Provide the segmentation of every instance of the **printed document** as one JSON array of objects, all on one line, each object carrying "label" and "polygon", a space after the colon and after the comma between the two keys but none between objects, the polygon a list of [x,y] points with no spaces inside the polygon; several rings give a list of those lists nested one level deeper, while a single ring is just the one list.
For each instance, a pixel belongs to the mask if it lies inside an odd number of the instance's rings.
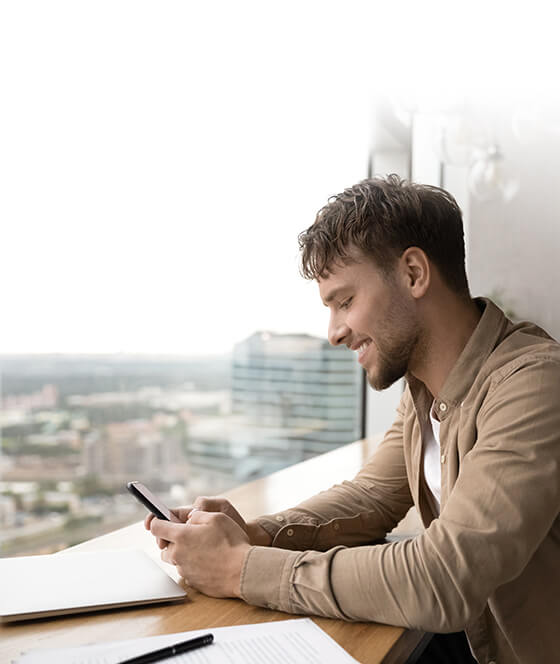
[{"label": "printed document", "polygon": [[163,660],[172,664],[357,664],[357,660],[352,657],[310,619],[306,618],[249,625],[214,628],[87,646],[59,649],[45,649],[29,651],[16,660],[16,664],[116,664],[125,659],[130,658],[207,633],[214,634],[214,644]]}]

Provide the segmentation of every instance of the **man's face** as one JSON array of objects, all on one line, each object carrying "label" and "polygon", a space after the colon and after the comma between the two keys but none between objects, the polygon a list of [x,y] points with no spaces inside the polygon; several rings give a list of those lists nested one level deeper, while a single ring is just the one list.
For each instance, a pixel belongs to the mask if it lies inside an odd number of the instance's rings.
[{"label": "man's face", "polygon": [[334,345],[344,344],[357,352],[359,361],[366,371],[369,383],[377,391],[388,387],[410,370],[414,351],[419,347],[420,330],[413,299],[400,281],[396,270],[392,275],[385,276],[371,260],[356,253],[358,261],[345,265],[337,265],[333,273],[318,281],[320,294],[324,304],[330,308],[330,316],[328,336],[330,343]]}]

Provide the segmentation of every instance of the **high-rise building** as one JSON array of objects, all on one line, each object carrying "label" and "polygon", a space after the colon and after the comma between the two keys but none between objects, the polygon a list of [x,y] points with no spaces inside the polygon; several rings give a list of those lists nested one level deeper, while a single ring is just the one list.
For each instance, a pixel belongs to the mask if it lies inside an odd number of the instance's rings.
[{"label": "high-rise building", "polygon": [[232,440],[232,449],[243,449],[246,462],[262,466],[260,474],[268,466],[268,471],[306,459],[357,439],[360,434],[360,400],[361,378],[360,369],[354,354],[345,347],[333,347],[324,339],[303,334],[278,334],[267,332],[257,332],[234,347],[232,370],[232,414],[242,419],[243,427],[236,427],[236,440]]}]

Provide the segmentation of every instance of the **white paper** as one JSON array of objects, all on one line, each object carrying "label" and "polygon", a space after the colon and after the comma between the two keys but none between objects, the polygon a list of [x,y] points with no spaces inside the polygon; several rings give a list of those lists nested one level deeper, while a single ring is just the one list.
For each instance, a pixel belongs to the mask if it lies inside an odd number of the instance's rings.
[{"label": "white paper", "polygon": [[342,648],[310,619],[297,619],[249,625],[213,628],[125,641],[70,648],[33,650],[21,656],[15,664],[116,664],[123,660],[192,638],[210,632],[215,636],[213,644],[162,661],[177,664],[329,664],[333,663],[350,664],[358,662]]}]

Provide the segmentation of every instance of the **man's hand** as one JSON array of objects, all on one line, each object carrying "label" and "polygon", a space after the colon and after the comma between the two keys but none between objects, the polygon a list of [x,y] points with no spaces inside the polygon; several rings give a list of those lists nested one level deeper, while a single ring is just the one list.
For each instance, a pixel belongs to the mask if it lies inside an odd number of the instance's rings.
[{"label": "man's hand", "polygon": [[150,520],[150,530],[159,540],[168,542],[167,548],[163,550],[161,556],[164,561],[174,565],[188,584],[205,594],[215,597],[240,597],[240,583],[243,564],[245,556],[251,545],[246,532],[229,516],[222,512],[208,512],[197,509],[190,511],[187,522],[180,524],[154,518]]},{"label": "man's hand", "polygon": [[[260,525],[255,522],[246,523],[243,518],[239,513],[227,499],[220,497],[211,497],[201,496],[196,499],[192,505],[173,509],[172,512],[184,523],[195,510],[207,512],[220,512],[228,516],[246,532],[249,538],[250,543],[254,545],[265,546],[270,546],[272,542],[272,538]],[[146,516],[144,523],[146,529],[150,531],[150,526],[154,515],[150,514]],[[169,544],[165,539],[157,538],[158,546],[162,549],[166,548]]]}]

